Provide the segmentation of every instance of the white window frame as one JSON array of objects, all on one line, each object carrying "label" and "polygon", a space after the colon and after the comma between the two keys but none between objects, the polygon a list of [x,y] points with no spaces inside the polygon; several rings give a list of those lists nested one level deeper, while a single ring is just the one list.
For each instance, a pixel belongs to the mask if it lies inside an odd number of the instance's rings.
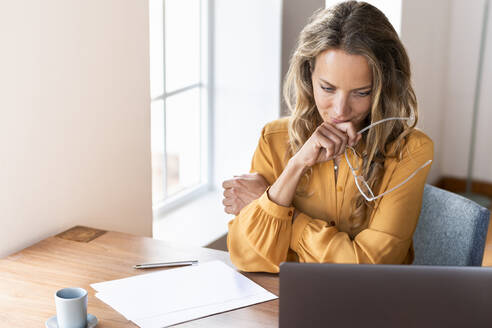
[{"label": "white window frame", "polygon": [[[200,82],[179,89],[166,92],[166,84],[165,71],[166,67],[165,58],[165,0],[162,0],[163,6],[163,64],[164,94],[151,99],[152,102],[161,99],[163,100],[164,122],[164,135],[165,137],[166,115],[166,98],[196,88],[201,88],[200,96],[201,134],[201,182],[199,185],[185,189],[165,198],[153,206],[154,218],[157,218],[176,208],[184,205],[213,189],[213,153],[213,123],[214,119],[213,112],[213,37],[213,12],[214,0],[196,0],[200,2],[200,16],[201,20],[200,25],[200,50],[201,54],[200,73]],[[167,188],[166,145],[164,140],[164,145],[163,172],[162,176],[163,182],[163,188]]]}]

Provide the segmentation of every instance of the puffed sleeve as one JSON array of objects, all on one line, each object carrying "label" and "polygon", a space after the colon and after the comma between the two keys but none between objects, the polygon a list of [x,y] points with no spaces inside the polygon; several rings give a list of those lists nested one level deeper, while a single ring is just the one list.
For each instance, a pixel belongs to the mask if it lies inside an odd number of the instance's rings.
[{"label": "puffed sleeve", "polygon": [[[363,230],[352,240],[347,233],[338,231],[336,227],[328,225],[326,221],[310,218],[302,213],[297,217],[292,228],[292,237],[290,246],[297,254],[301,262],[363,263],[398,264],[403,263],[408,255],[412,243],[412,239],[419,217],[426,178],[430,169],[430,164],[422,169],[407,182],[400,187],[377,200],[377,204],[372,214],[367,228]],[[404,149],[404,155],[401,161],[393,160],[392,164],[385,169],[393,173],[384,176],[382,185],[386,187],[382,190],[389,190],[403,181],[427,161],[433,158],[433,143],[429,138],[425,138],[423,142],[415,142]]]},{"label": "puffed sleeve", "polygon": [[[287,260],[289,251],[289,246],[291,238],[292,218],[294,207],[286,207],[278,205],[268,199],[268,188],[260,198],[245,206],[241,211],[228,225],[229,230],[227,240],[231,261],[239,270],[246,271],[278,272],[280,263]],[[252,160],[250,172],[260,173],[267,181],[270,186],[282,172],[281,155],[276,155],[281,145],[277,145],[266,137],[264,128]]]}]

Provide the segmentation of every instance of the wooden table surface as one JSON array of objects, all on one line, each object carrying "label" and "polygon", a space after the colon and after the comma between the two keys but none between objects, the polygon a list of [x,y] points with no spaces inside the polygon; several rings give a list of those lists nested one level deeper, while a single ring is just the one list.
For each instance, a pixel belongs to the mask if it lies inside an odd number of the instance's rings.
[{"label": "wooden table surface", "polygon": [[[95,297],[95,292],[89,285],[93,283],[122,278],[164,269],[152,269],[142,270],[132,269],[133,265],[139,263],[165,261],[194,258],[202,262],[219,259],[232,266],[227,252],[198,247],[187,247],[149,238],[122,233],[98,230],[84,227],[75,227],[61,234],[46,239],[17,253],[0,260],[0,327],[43,327],[46,320],[56,314],[54,299],[54,293],[59,289],[67,287],[82,287],[88,291],[88,311],[99,319],[98,327],[138,327],[113,309]],[[180,327],[278,327],[278,299],[267,302],[199,319],[178,325]],[[264,273],[245,273],[246,276],[278,296],[278,276]]]}]

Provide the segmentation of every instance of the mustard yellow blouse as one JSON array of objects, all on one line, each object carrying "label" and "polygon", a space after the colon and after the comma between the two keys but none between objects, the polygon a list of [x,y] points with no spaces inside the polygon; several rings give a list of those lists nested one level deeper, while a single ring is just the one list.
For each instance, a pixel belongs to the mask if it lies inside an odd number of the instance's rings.
[{"label": "mustard yellow blouse", "polygon": [[[229,222],[229,230],[227,242],[231,260],[240,271],[252,271],[278,272],[280,263],[286,261],[345,263],[409,264],[413,262],[412,236],[416,227],[421,208],[424,186],[430,165],[422,169],[404,185],[374,201],[374,210],[369,211],[368,225],[362,230],[355,233],[350,229],[349,219],[352,208],[351,200],[358,191],[352,174],[343,155],[339,165],[337,181],[335,183],[334,166],[333,160],[314,165],[306,194],[311,196],[295,196],[291,207],[280,206],[270,200],[266,192],[258,199],[245,206],[237,216]],[[250,172],[258,172],[272,185],[282,172],[288,161],[286,155],[288,148],[288,118],[283,118],[269,123],[263,128],[260,140],[253,157]],[[378,195],[402,182],[424,163],[433,157],[433,141],[420,130],[415,130],[407,138],[402,160],[387,159],[384,164],[385,171],[379,190],[374,190],[374,194]],[[295,208],[300,212],[292,224],[292,217]]]}]

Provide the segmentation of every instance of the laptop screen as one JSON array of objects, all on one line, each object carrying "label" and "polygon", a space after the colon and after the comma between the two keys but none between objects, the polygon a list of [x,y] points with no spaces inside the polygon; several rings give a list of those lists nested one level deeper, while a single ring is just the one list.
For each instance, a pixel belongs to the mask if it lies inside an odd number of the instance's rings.
[{"label": "laptop screen", "polygon": [[480,267],[456,267],[400,265],[330,264],[294,263],[281,263],[280,270],[280,299],[279,324],[280,328],[301,327],[492,327],[492,268]]}]

